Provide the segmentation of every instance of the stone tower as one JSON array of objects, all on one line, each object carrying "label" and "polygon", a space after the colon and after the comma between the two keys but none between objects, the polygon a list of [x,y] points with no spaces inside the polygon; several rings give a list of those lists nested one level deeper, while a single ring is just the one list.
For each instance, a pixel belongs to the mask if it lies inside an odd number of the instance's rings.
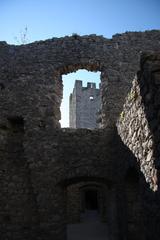
[{"label": "stone tower", "polygon": [[98,128],[97,117],[98,119],[98,112],[100,109],[101,100],[100,99],[100,89],[96,89],[96,84],[92,82],[87,82],[87,87],[83,87],[82,85],[82,81],[81,80],[77,80],[76,79],[75,84],[72,95],[71,93],[70,95],[69,104],[69,124],[71,128],[87,128],[91,129]]}]

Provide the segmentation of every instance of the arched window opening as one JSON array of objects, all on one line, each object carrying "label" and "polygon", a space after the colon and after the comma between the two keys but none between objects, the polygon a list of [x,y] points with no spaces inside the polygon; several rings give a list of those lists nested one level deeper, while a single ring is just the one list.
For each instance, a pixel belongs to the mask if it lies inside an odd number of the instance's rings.
[{"label": "arched window opening", "polygon": [[70,127],[71,128],[88,128],[90,129],[99,128],[100,124],[98,121],[101,106],[100,85],[100,71],[94,72],[82,69],[62,76],[63,84],[63,97],[61,105],[61,119],[60,123],[62,128]]}]

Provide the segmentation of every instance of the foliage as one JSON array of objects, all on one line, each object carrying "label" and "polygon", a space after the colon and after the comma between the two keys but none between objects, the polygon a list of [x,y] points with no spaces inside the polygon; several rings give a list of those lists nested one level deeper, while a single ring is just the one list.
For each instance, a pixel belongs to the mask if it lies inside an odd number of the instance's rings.
[{"label": "foliage", "polygon": [[23,29],[25,30],[20,31],[20,33],[18,37],[16,35],[15,40],[18,44],[27,44],[29,42],[28,35],[28,30],[27,26]]}]

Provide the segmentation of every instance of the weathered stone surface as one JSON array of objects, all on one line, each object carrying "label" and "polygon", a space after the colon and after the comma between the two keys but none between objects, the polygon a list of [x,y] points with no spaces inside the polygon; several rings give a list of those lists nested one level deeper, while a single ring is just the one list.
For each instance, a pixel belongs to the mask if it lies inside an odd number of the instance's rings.
[{"label": "weathered stone surface", "polygon": [[[77,184],[89,183],[106,186],[108,193],[107,197],[108,215],[109,234],[112,240],[127,239],[140,240],[151,239],[158,240],[160,234],[159,230],[158,189],[159,143],[159,108],[158,89],[159,55],[147,54],[142,56],[141,65],[141,70],[128,97],[127,103],[122,111],[125,98],[130,88],[133,77],[139,68],[139,62],[141,51],[155,51],[159,49],[160,31],[145,31],[147,32],[128,33],[116,35],[111,39],[106,39],[101,36],[92,35],[88,36],[82,36],[75,35],[71,37],[57,38],[20,46],[11,46],[0,41],[0,137],[1,141],[0,156],[0,238],[4,240],[62,240],[66,239],[66,219],[67,199],[66,192]],[[101,71],[102,93],[102,119],[103,129],[91,131],[87,129],[60,129],[60,105],[62,97],[62,75],[83,68],[92,71]],[[117,133],[115,126],[116,120],[121,112],[118,128],[121,139]]]},{"label": "weathered stone surface", "polygon": [[[159,165],[160,167],[159,149],[158,144],[160,140],[159,117],[159,95],[160,87],[159,83],[160,79],[157,79],[160,77],[159,73],[160,69],[160,53],[152,53],[142,55],[141,64],[141,70],[138,74],[138,76],[134,79],[132,88],[126,99],[121,115],[117,124],[118,131],[124,143],[129,147],[136,157],[138,162],[147,182],[148,182],[152,191],[156,192],[151,199],[144,199],[145,210],[148,215],[147,219],[152,217],[154,220],[156,228],[158,223],[160,222],[159,203],[160,198],[159,189]],[[149,231],[151,231],[152,224],[149,222],[150,226],[146,223],[147,234],[147,235],[150,240],[151,234]],[[152,206],[153,210],[152,212],[149,208],[149,201]],[[155,233],[151,236],[156,240],[156,235]]]},{"label": "weathered stone surface", "polygon": [[[145,32],[129,32],[115,36],[111,39],[106,39],[101,36],[92,35],[88,36],[76,36],[60,38],[54,38],[49,40],[36,42],[26,45],[18,46],[8,45],[4,43],[0,44],[1,57],[0,62],[1,69],[0,76],[0,80],[2,97],[5,96],[5,101],[3,100],[3,107],[0,112],[6,116],[9,110],[10,115],[21,115],[26,118],[29,117],[28,110],[29,108],[33,118],[40,119],[44,121],[51,121],[55,128],[59,126],[60,113],[59,109],[62,97],[62,88],[61,75],[69,73],[83,68],[92,71],[101,71],[102,93],[102,104],[103,126],[107,126],[115,122],[122,109],[125,97],[131,86],[131,82],[139,67],[139,61],[141,52],[151,50],[156,52],[159,48],[160,35],[159,31],[147,31]],[[46,120],[46,113],[50,113]]]}]

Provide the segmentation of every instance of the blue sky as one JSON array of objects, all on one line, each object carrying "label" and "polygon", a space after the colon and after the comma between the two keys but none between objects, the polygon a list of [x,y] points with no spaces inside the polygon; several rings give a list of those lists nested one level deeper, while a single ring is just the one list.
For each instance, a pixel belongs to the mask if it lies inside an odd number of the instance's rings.
[{"label": "blue sky", "polygon": [[[20,40],[20,32],[25,30],[26,25],[28,29],[27,36],[29,42],[40,40],[43,40],[54,37],[61,37],[67,35],[72,35],[72,33],[76,33],[82,35],[95,33],[95,34],[110,38],[115,34],[127,31],[141,31],[155,29],[160,29],[160,0],[77,0],[79,1],[73,0],[0,0],[0,41],[6,41],[10,44],[17,44],[16,38]],[[79,75],[72,74],[72,75],[64,77],[65,89],[67,88],[69,93],[73,87],[74,83],[70,83],[76,78],[81,79],[84,77],[90,81],[91,80],[98,82],[99,74],[93,73],[89,74],[81,70]],[[67,116],[64,116],[63,126],[67,126]],[[65,103],[67,104],[68,99]]]},{"label": "blue sky", "polygon": [[142,31],[148,29],[155,29],[160,28],[160,0],[77,0],[5,0],[0,0],[0,40],[5,40],[9,43],[14,43],[14,37],[18,35],[21,30],[26,26],[28,27],[28,36],[31,42],[36,40],[40,40],[53,37],[58,37],[66,35],[70,35],[73,33],[77,33],[81,35],[86,34],[95,33],[110,38],[113,34],[128,31]]}]

